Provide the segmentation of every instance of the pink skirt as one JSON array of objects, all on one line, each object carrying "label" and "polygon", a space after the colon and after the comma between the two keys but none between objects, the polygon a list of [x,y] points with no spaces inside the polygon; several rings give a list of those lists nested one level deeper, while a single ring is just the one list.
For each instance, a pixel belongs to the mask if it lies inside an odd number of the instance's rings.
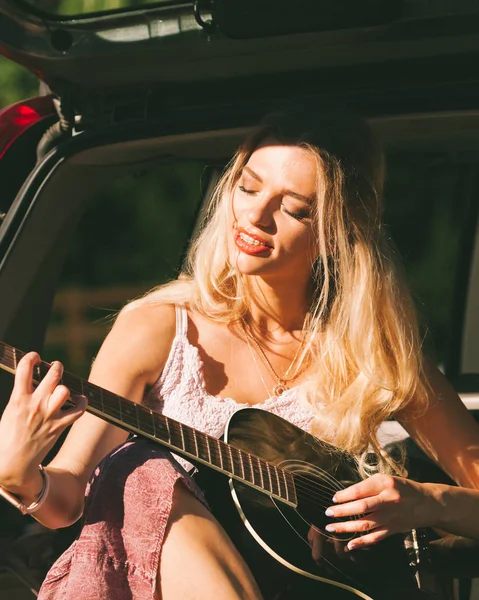
[{"label": "pink skirt", "polygon": [[159,600],[156,588],[159,559],[172,504],[174,486],[179,479],[204,503],[204,497],[193,481],[169,453],[144,440],[135,440],[126,443],[115,450],[98,465],[88,486],[83,525],[80,535],[50,569],[40,591],[38,600]]}]

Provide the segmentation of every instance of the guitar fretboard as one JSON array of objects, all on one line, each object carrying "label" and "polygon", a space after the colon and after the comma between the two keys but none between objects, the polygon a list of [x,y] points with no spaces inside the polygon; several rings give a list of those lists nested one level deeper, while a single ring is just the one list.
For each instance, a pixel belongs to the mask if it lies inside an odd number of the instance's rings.
[{"label": "guitar fretboard", "polygon": [[[295,486],[291,473],[265,460],[179,422],[106,390],[72,374],[64,372],[61,383],[69,388],[72,395],[84,395],[88,400],[87,411],[111,423],[159,443],[190,459],[197,461],[293,506],[297,505]],[[15,374],[18,363],[25,353],[0,341],[0,368]],[[34,379],[37,383],[41,381],[51,365],[43,361],[35,369]]]}]

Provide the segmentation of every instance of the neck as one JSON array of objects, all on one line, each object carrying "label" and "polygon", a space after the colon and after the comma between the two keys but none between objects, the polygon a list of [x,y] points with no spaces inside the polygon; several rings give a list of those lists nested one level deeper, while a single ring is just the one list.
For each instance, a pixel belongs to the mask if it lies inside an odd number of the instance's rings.
[{"label": "neck", "polygon": [[302,330],[309,303],[307,288],[294,288],[290,283],[282,281],[279,285],[275,281],[274,285],[260,277],[250,276],[247,283],[251,297],[249,309],[251,324],[256,325],[263,334],[281,335],[281,332],[294,333]]}]

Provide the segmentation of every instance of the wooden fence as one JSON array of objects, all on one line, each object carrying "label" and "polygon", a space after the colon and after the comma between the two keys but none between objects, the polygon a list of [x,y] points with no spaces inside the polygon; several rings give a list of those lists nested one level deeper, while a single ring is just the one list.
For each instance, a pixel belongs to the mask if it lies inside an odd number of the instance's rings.
[{"label": "wooden fence", "polygon": [[76,372],[83,370],[85,366],[91,359],[92,348],[98,348],[111,326],[112,318],[128,301],[144,294],[148,288],[135,286],[86,289],[73,288],[60,291],[55,297],[51,320],[46,334],[45,347],[47,354],[54,354],[60,350],[64,358],[67,368]]}]

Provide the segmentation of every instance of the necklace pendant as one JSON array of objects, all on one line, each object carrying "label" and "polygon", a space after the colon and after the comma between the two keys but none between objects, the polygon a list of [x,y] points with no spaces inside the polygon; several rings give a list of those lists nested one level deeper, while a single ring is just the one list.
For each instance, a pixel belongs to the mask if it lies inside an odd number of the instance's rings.
[{"label": "necklace pendant", "polygon": [[280,381],[273,387],[273,395],[275,396],[279,396],[283,394],[288,388],[287,387],[284,383]]}]

